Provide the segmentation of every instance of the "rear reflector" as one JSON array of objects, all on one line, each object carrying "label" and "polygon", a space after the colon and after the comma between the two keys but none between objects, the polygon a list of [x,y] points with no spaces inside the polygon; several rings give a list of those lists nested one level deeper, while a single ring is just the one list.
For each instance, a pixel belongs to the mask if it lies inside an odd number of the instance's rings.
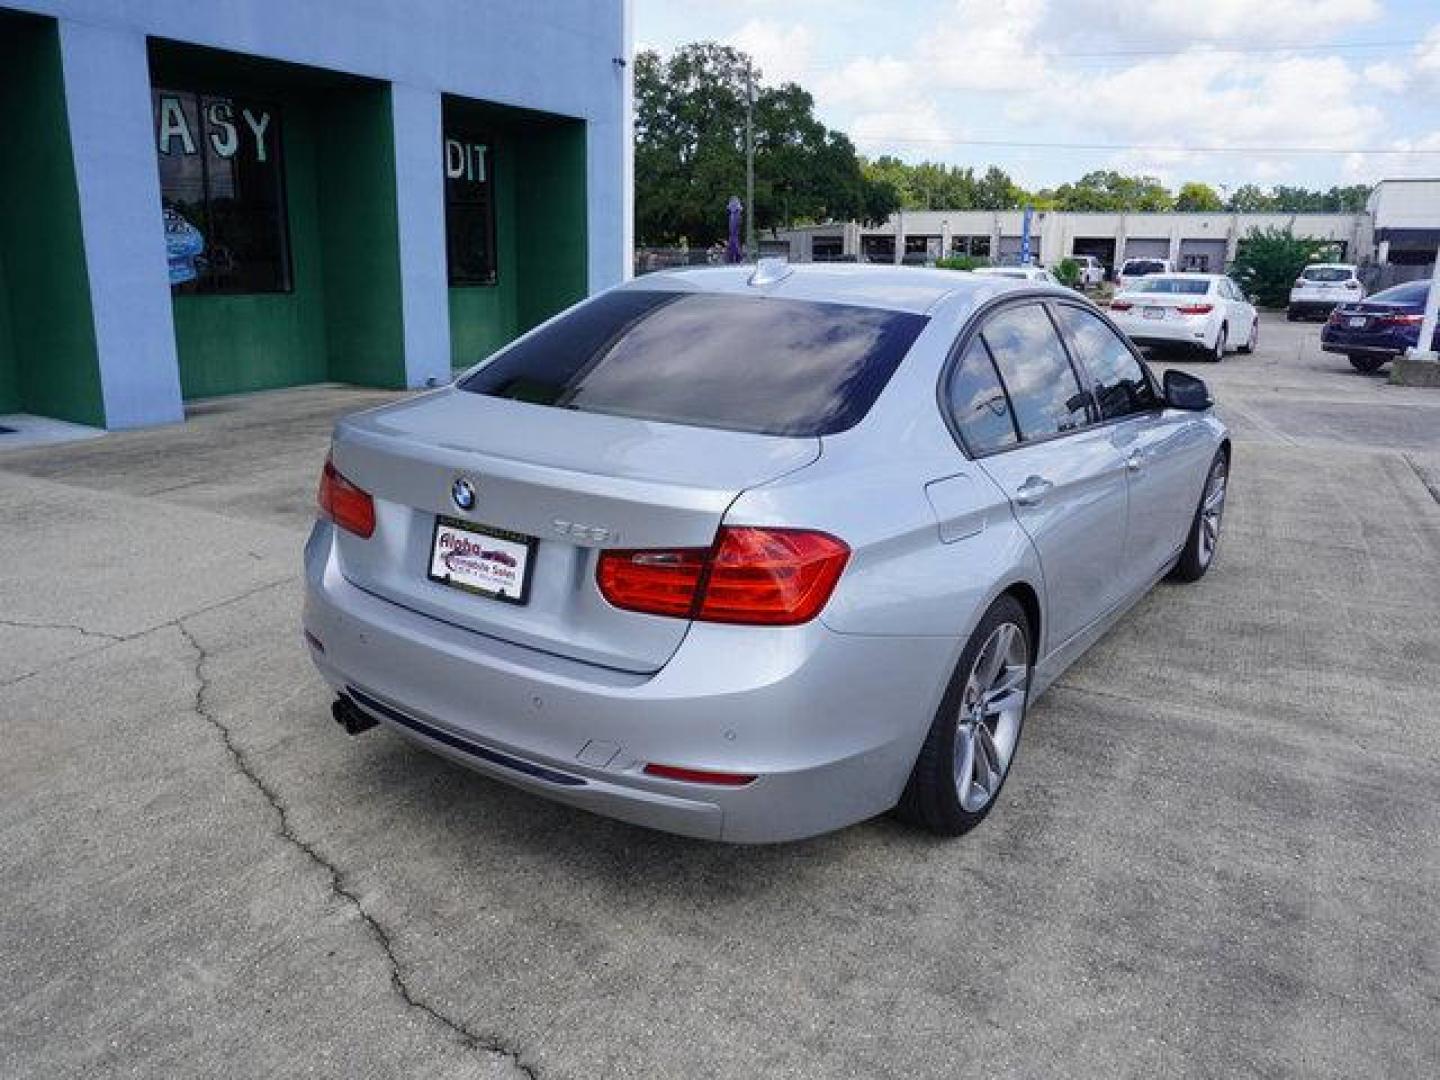
[{"label": "rear reflector", "polygon": [[647,763],[642,772],[650,776],[690,783],[737,787],[746,785],[758,778],[755,774],[744,774],[708,771],[653,763]]},{"label": "rear reflector", "polygon": [[320,515],[340,527],[363,538],[368,538],[374,533],[375,521],[373,501],[371,496],[343,476],[327,455],[318,491],[317,498]]},{"label": "rear reflector", "polygon": [[615,550],[602,552],[597,569],[597,583],[604,598],[615,607],[650,614],[747,625],[794,625],[812,620],[827,602],[847,562],[851,550],[842,541],[822,532],[792,529],[721,526],[713,547],[665,550]]},{"label": "rear reflector", "polygon": [[1177,310],[1178,312],[1185,315],[1200,315],[1209,314],[1213,309],[1213,305],[1207,304],[1197,304],[1193,305],[1178,306]]}]

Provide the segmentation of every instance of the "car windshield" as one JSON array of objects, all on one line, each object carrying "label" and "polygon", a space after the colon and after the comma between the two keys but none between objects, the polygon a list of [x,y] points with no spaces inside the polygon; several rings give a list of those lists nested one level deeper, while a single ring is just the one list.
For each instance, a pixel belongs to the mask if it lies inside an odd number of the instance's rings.
[{"label": "car windshield", "polygon": [[849,305],[708,293],[623,289],[604,294],[502,351],[459,383],[461,390],[542,405],[650,420],[775,435],[818,436],[846,430],[865,416],[927,321],[924,315]]},{"label": "car windshield", "polygon": [[1307,281],[1326,283],[1344,282],[1350,279],[1352,272],[1348,268],[1332,267],[1309,267],[1302,272],[1301,278]]},{"label": "car windshield", "polygon": [[1121,273],[1127,276],[1143,276],[1162,272],[1165,268],[1163,262],[1156,260],[1131,260],[1126,262]]},{"label": "car windshield", "polygon": [[1135,284],[1133,291],[1143,293],[1175,294],[1180,295],[1202,295],[1208,292],[1211,284],[1208,280],[1156,277],[1151,277]]},{"label": "car windshield", "polygon": [[1404,283],[1377,293],[1370,297],[1368,302],[1374,302],[1396,304],[1424,304],[1428,295],[1429,283],[1423,280]]}]

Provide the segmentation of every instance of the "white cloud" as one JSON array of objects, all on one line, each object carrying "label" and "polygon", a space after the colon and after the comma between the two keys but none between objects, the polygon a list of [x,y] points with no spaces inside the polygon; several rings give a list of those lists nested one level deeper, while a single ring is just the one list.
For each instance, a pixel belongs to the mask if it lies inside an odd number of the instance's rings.
[{"label": "white cloud", "polygon": [[728,43],[749,54],[769,85],[792,80],[803,85],[810,81],[809,75],[814,49],[814,31],[807,25],[798,23],[786,25],[769,18],[752,18],[731,36]]},{"label": "white cloud", "polygon": [[954,0],[949,13],[924,33],[917,46],[918,59],[925,74],[939,84],[953,89],[1003,90],[1039,79],[1043,72],[1047,48],[1042,32],[1047,16],[1047,0]]},{"label": "white cloud", "polygon": [[957,137],[958,133],[947,121],[936,103],[928,98],[897,103],[891,108],[863,113],[855,117],[847,132],[861,151],[872,156],[881,153],[892,153],[910,158],[943,156],[946,141]]},{"label": "white cloud", "polygon": [[848,63],[836,73],[821,78],[816,85],[817,96],[827,103],[848,104],[871,111],[881,110],[910,97],[918,81],[915,65],[908,61],[886,55],[878,57],[860,57]]},{"label": "white cloud", "polygon": [[1246,47],[1267,43],[1293,45],[1327,41],[1353,27],[1379,19],[1383,13],[1379,0],[1205,0],[1201,3],[1177,3],[1172,0],[1110,0],[1105,6],[1106,21],[1141,40],[1189,41]]},{"label": "white cloud", "polygon": [[1356,153],[1346,154],[1342,169],[1345,179],[1358,182],[1372,182],[1382,177],[1396,178],[1405,177],[1432,177],[1440,173],[1440,128],[1418,137],[1392,140],[1388,148],[1402,153],[1369,155]]},{"label": "white cloud", "polygon": [[1416,71],[1422,75],[1431,76],[1440,75],[1440,24],[1432,27],[1415,51],[1414,58],[1414,66]]},{"label": "white cloud", "polygon": [[1382,61],[1367,65],[1362,72],[1365,83],[1389,93],[1397,93],[1405,89],[1409,81],[1409,72],[1403,65],[1387,61]]}]

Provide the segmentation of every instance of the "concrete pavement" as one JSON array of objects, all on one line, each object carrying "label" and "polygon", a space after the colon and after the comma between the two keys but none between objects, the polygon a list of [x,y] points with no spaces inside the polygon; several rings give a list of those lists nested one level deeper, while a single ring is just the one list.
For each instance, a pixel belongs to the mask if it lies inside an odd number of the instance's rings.
[{"label": "concrete pavement", "polygon": [[1318,329],[1267,318],[1259,355],[1183,366],[1210,379],[1238,445],[1221,561],[1199,586],[1162,585],[1034,707],[1002,806],[969,838],[943,843],[884,819],[802,844],[760,849],[709,846],[640,830],[533,799],[425,754],[383,731],[344,738],[298,642],[298,560],[330,418],[385,396],[324,388],[207,403],[187,426],[0,456],[0,792],[0,1075],[635,1076],[1432,1075],[1440,1065],[1440,542],[1440,394],[1384,385],[1317,351]]}]

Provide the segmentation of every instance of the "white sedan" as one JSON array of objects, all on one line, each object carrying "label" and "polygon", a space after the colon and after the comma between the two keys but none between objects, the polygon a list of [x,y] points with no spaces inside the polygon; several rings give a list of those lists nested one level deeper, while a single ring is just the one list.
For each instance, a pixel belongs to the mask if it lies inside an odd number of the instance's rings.
[{"label": "white sedan", "polygon": [[1014,266],[996,266],[976,267],[973,272],[980,275],[1002,277],[1052,285],[1060,285],[1059,281],[1046,269],[1031,265],[1016,265]]},{"label": "white sedan", "polygon": [[1223,275],[1192,273],[1167,273],[1143,277],[1115,296],[1109,308],[1112,319],[1137,345],[1155,347],[1184,347],[1204,353],[1218,363],[1232,347],[1242,353],[1252,352],[1258,342],[1258,313],[1234,282]]}]

